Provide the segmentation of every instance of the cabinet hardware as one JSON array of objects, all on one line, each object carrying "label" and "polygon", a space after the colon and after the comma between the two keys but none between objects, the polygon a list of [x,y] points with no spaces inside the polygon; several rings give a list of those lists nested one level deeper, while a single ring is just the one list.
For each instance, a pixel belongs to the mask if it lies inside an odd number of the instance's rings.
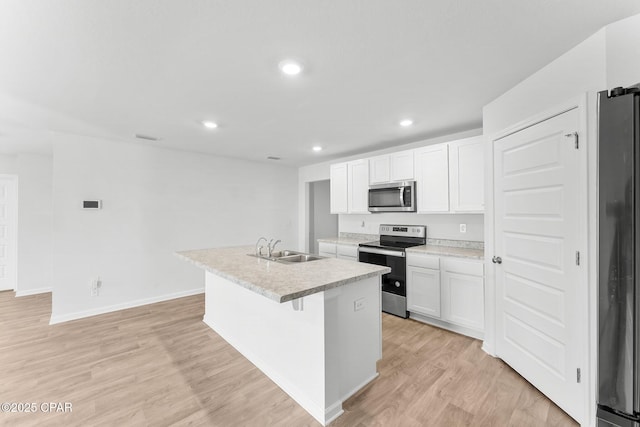
[{"label": "cabinet hardware", "polygon": [[492,262],[495,264],[500,264],[502,263],[502,259],[503,258],[499,257],[494,256],[492,259]]}]

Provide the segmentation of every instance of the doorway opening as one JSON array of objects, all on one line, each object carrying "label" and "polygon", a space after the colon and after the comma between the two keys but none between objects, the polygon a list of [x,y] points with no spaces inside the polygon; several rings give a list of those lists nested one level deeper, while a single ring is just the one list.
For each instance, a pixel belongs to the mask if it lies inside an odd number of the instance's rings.
[{"label": "doorway opening", "polygon": [[318,244],[317,239],[324,238],[338,237],[338,215],[330,213],[330,180],[309,182],[308,228],[309,232],[308,239],[309,251],[318,255]]}]

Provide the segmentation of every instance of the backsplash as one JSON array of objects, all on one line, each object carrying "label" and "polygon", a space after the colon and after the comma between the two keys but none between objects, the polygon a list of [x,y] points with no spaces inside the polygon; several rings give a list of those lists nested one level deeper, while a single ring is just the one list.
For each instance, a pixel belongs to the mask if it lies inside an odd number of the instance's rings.
[{"label": "backsplash", "polygon": [[[474,242],[484,242],[484,214],[445,214],[421,215],[410,213],[378,213],[367,215],[357,215],[353,214],[339,215],[339,234],[370,235],[377,235],[381,224],[427,225],[427,238],[432,239]],[[460,224],[466,224],[466,233],[460,233]]]}]

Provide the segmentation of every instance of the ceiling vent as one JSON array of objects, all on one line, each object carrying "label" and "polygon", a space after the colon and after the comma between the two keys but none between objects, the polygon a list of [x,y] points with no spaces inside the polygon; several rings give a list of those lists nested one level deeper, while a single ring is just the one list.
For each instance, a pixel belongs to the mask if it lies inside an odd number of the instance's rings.
[{"label": "ceiling vent", "polygon": [[135,134],[135,137],[138,139],[146,140],[151,141],[157,141],[160,139],[152,136],[141,134]]}]

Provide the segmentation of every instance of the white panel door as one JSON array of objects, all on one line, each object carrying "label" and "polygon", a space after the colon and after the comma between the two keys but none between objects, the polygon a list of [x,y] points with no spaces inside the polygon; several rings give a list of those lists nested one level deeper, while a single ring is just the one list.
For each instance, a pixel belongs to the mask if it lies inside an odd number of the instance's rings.
[{"label": "white panel door", "polygon": [[581,157],[570,134],[578,130],[579,112],[576,108],[498,140],[494,141],[495,243],[495,255],[501,257],[502,264],[495,263],[496,291],[496,354],[576,420],[582,421],[584,416],[584,386],[577,381],[577,369],[588,370],[581,363],[588,332],[587,325],[579,320],[586,307],[580,308],[578,302],[585,300],[578,294],[587,292],[587,283],[580,283],[580,267],[576,265],[576,254],[580,240],[579,178]]},{"label": "white panel door", "polygon": [[17,178],[13,176],[0,175],[0,291],[5,290],[12,290],[16,288],[17,272]]},{"label": "white panel door", "polygon": [[428,146],[415,151],[415,163],[417,210],[418,213],[440,213],[449,211],[449,177],[448,154],[448,148],[447,144],[436,144],[438,145]]}]

